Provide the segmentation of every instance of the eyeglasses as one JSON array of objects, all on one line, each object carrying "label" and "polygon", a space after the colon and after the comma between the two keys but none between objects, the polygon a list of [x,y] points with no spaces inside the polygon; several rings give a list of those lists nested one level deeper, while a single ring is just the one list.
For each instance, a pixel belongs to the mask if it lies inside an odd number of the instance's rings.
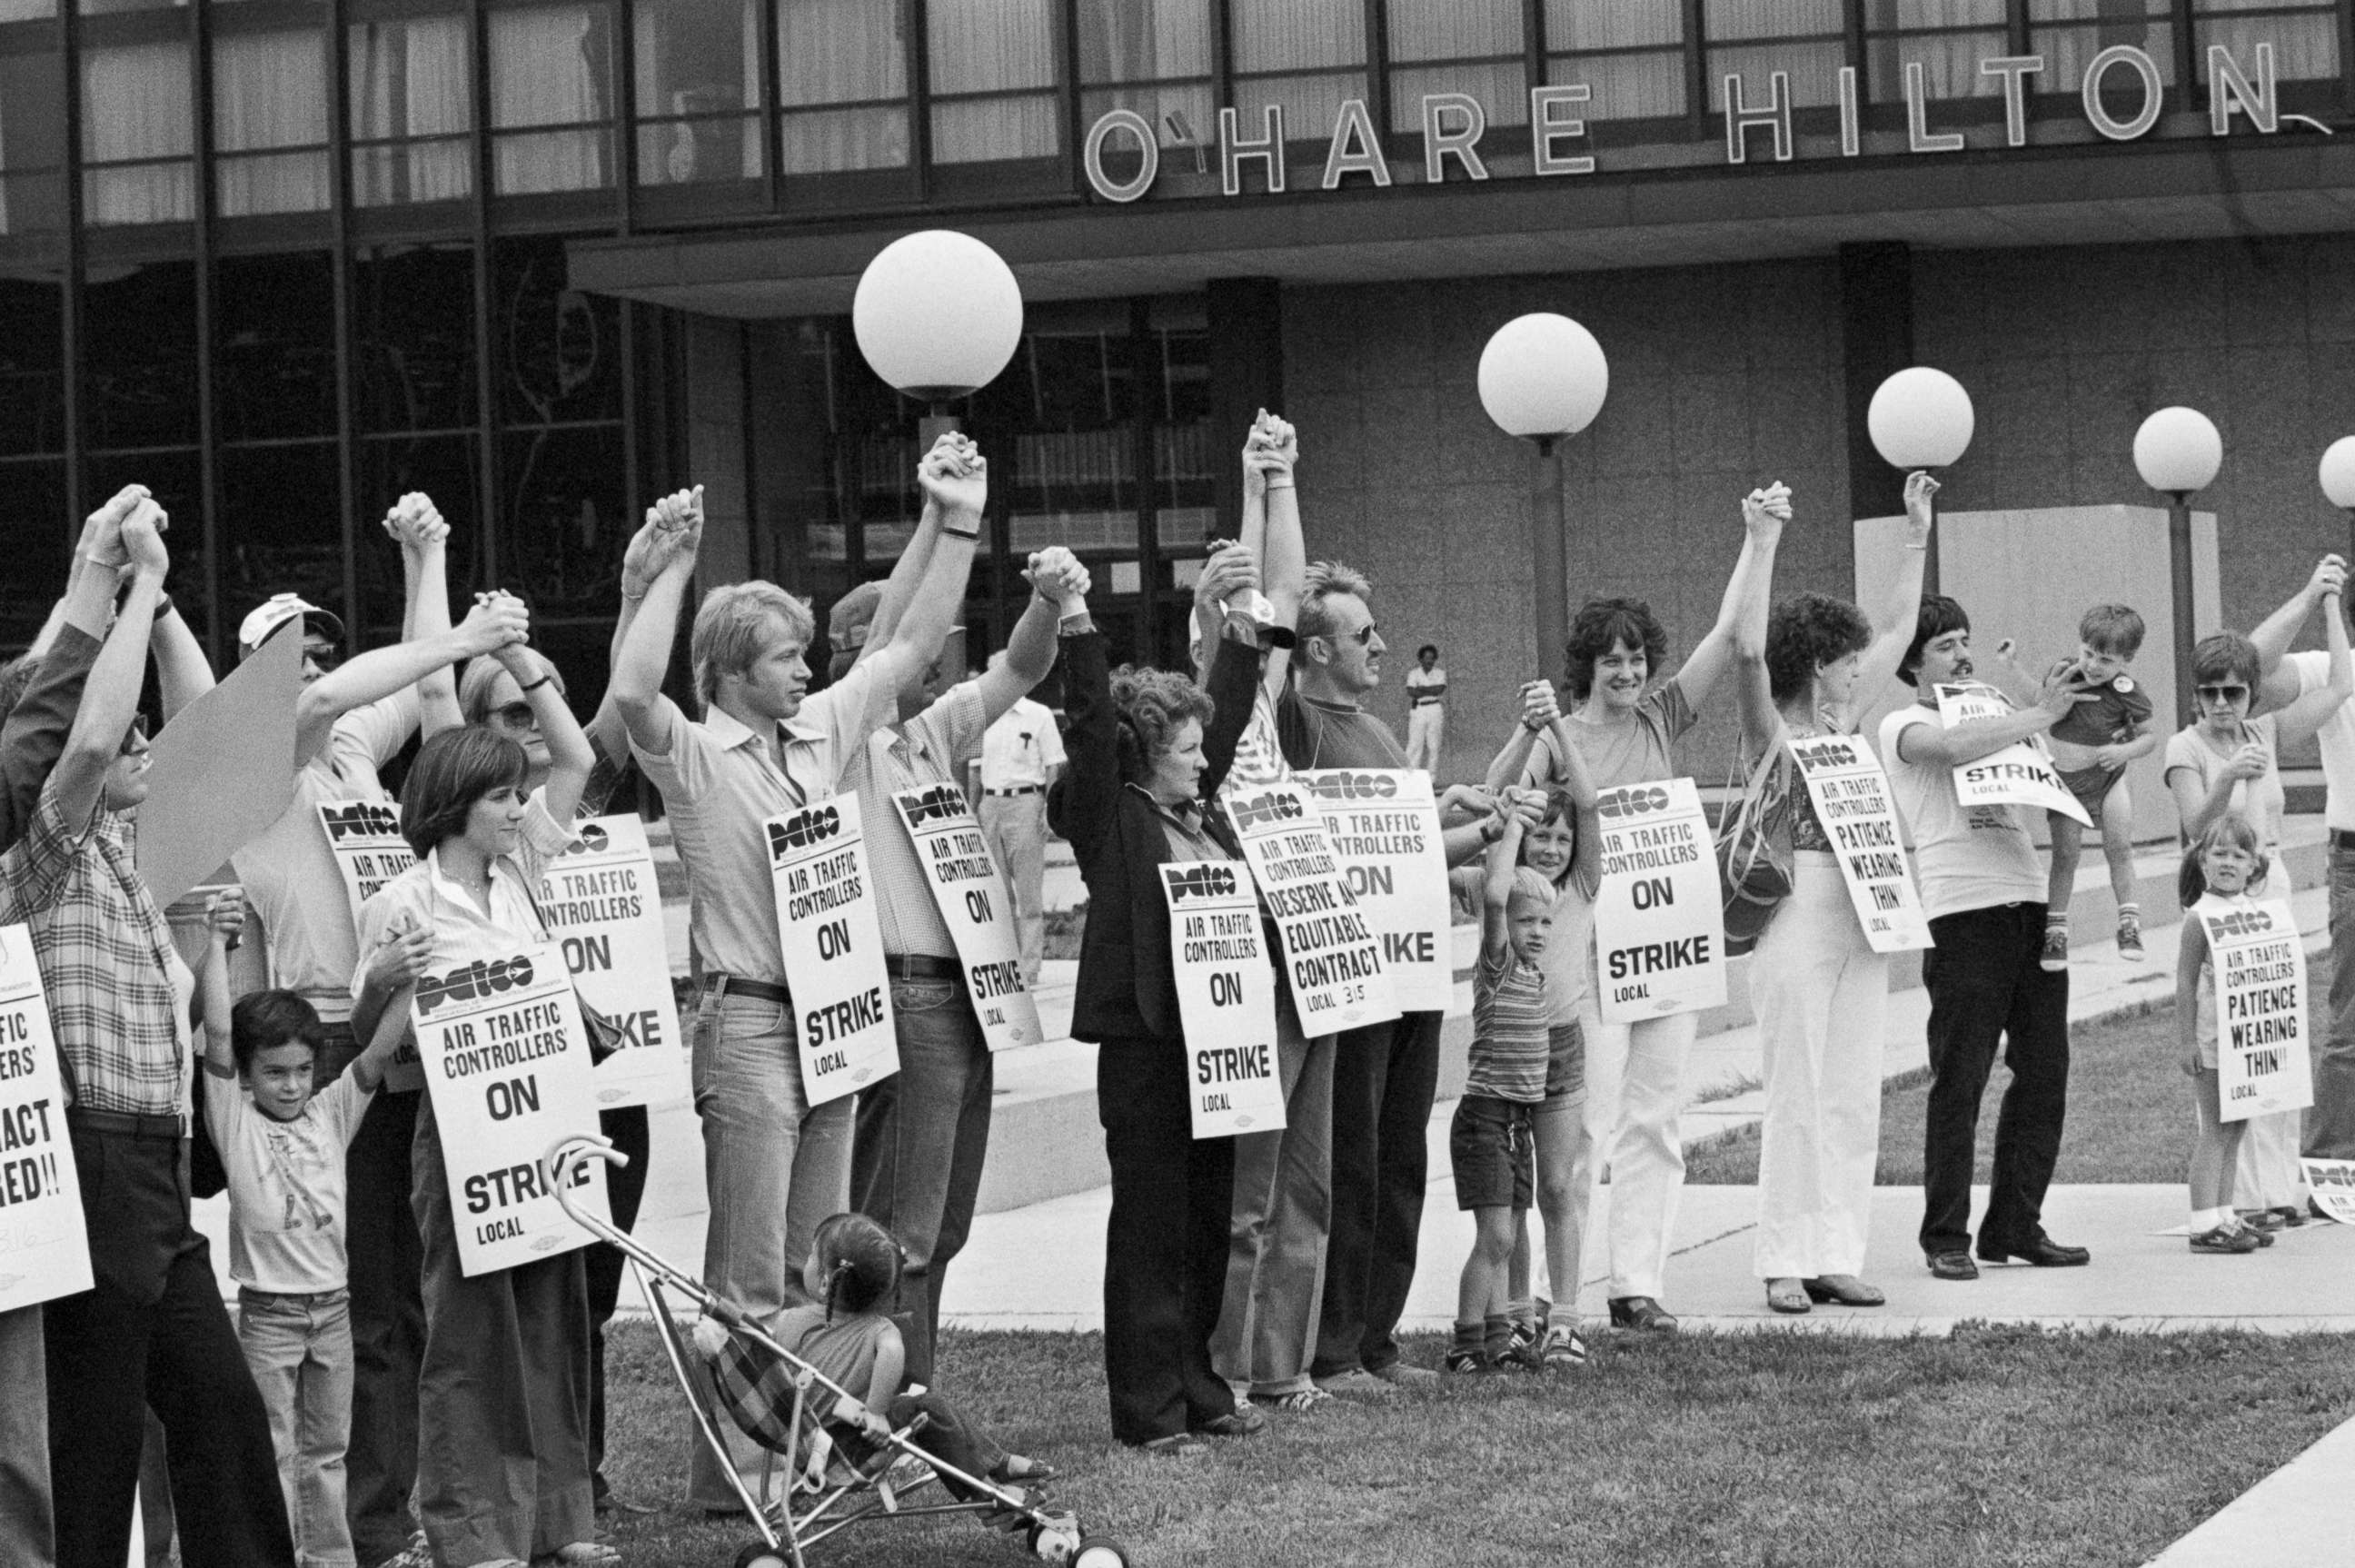
[{"label": "eyeglasses", "polygon": [[493,710],[493,716],[506,727],[516,729],[536,727],[537,720],[535,712],[527,701],[519,700],[503,706]]},{"label": "eyeglasses", "polygon": [[333,670],[340,664],[342,656],[338,648],[332,642],[305,640],[303,649],[303,656],[324,672]]},{"label": "eyeglasses", "polygon": [[1361,646],[1369,646],[1372,640],[1378,634],[1378,626],[1370,622],[1363,627],[1354,631],[1343,633],[1338,635],[1354,641]]},{"label": "eyeglasses", "polygon": [[133,717],[126,731],[119,748],[119,754],[129,755],[144,748],[147,739],[147,719],[143,713]]},{"label": "eyeglasses", "polygon": [[2200,684],[2195,688],[2200,700],[2211,702],[2237,702],[2247,699],[2250,689],[2245,684]]}]

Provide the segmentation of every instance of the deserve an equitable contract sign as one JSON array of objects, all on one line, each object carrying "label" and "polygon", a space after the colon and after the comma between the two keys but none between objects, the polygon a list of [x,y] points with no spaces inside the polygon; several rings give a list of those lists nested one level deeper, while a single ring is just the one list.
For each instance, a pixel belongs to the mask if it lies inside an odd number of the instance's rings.
[{"label": "deserve an equitable contract sign", "polygon": [[1025,986],[1012,903],[980,826],[962,789],[953,784],[941,784],[897,793],[892,800],[912,839],[937,907],[954,944],[973,1005],[989,1051],[1038,1043],[1044,1036],[1035,1000]]},{"label": "deserve an equitable contract sign", "polygon": [[2311,1064],[2307,1038],[2304,948],[2287,903],[2259,903],[2253,906],[2200,914],[2211,946],[2216,1001],[2220,1117],[2228,1122],[2307,1107],[2313,1103]]},{"label": "deserve an equitable contract sign", "polygon": [[[551,942],[460,962],[421,977],[413,990],[412,1018],[445,1167],[463,1275],[474,1276],[588,1245],[593,1239],[563,1211],[540,1157],[556,1140],[569,1134],[597,1135],[599,1127],[588,1046],[562,954]],[[595,1217],[608,1214],[602,1161],[585,1161],[574,1178],[579,1205]]]},{"label": "deserve an equitable contract sign", "polygon": [[2334,1221],[2343,1224],[2355,1224],[2355,1160],[2318,1159],[2307,1157],[2302,1163],[2315,1206]]},{"label": "deserve an equitable contract sign", "polygon": [[1279,926],[1295,1005],[1304,1034],[1312,1038],[1396,1019],[1401,1014],[1381,956],[1381,943],[1366,912],[1348,891],[1322,816],[1305,787],[1287,779],[1224,790],[1221,798],[1255,880]]},{"label": "deserve an equitable contract sign", "polygon": [[766,821],[783,960],[791,983],[805,1099],[811,1106],[830,1102],[899,1071],[886,964],[856,795],[838,795]]},{"label": "deserve an equitable contract sign", "polygon": [[1170,916],[1172,964],[1191,1071],[1188,1083],[1192,1136],[1197,1139],[1279,1129],[1284,1125],[1284,1104],[1278,1066],[1273,971],[1263,944],[1256,894],[1248,868],[1231,862],[1191,861],[1160,866]]},{"label": "deserve an equitable contract sign", "polygon": [[0,925],[0,1311],[12,1310],[88,1290],[93,1283],[76,1168],[65,1117],[65,1100],[44,989],[27,926]]},{"label": "deserve an equitable contract sign", "polygon": [[1450,896],[1440,821],[1429,774],[1420,770],[1327,769],[1294,772],[1292,778],[1311,791],[1333,843],[1344,882],[1380,938],[1383,962],[1401,1011],[1446,1011],[1454,997]]},{"label": "deserve an equitable contract sign", "polygon": [[1597,804],[1601,827],[1602,878],[1593,912],[1601,1015],[1605,1022],[1621,1023],[1715,1007],[1726,999],[1721,899],[1710,828],[1695,784],[1688,777],[1620,786],[1600,792]]},{"label": "deserve an equitable contract sign", "polygon": [[[2092,826],[2090,816],[2060,778],[2041,736],[2031,736],[1952,769],[1958,804],[1965,808],[1986,805],[2021,805],[2061,813],[2085,826]],[[2008,717],[2018,711],[2000,692],[1984,685],[1939,685],[1935,687],[1936,705],[1947,730],[1977,719]]]},{"label": "deserve an equitable contract sign", "polygon": [[541,917],[557,941],[581,999],[620,1028],[621,1048],[591,1070],[600,1107],[653,1104],[684,1098],[688,1088],[655,873],[644,822],[635,814],[622,814],[577,821],[575,845],[546,861],[537,900]]},{"label": "deserve an equitable contract sign", "polygon": [[1870,946],[1878,954],[1925,949],[1933,945],[1925,915],[1902,843],[1891,791],[1884,770],[1861,736],[1852,735],[1795,737],[1790,744],[1820,823],[1830,841]]}]

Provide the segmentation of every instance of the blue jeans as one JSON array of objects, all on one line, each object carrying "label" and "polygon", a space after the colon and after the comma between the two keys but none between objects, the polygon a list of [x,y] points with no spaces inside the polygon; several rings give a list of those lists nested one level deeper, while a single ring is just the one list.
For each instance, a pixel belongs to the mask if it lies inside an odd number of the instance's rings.
[{"label": "blue jeans", "polygon": [[[848,1208],[853,1101],[847,1096],[812,1109],[805,1100],[793,1016],[782,1004],[739,995],[719,996],[716,980],[707,987],[693,1030],[692,1096],[702,1127],[709,1211],[703,1271],[705,1285],[761,1317],[807,1299],[800,1277],[822,1221]],[[694,1436],[689,1502],[699,1508],[734,1509],[741,1506],[714,1456],[698,1435]],[[737,1451],[739,1469],[758,1475],[760,1456],[747,1443]]]},{"label": "blue jeans", "polygon": [[346,1452],[351,1427],[353,1355],[348,1290],[287,1296],[240,1287],[238,1337],[267,1411],[300,1568],[354,1568],[356,1559],[346,1518]]},{"label": "blue jeans", "polygon": [[45,1358],[41,1307],[37,1305],[0,1314],[0,1387],[8,1391],[0,1400],[0,1540],[8,1542],[14,1559],[27,1568],[48,1568],[55,1563],[52,1536]]},{"label": "blue jeans", "polygon": [[2328,861],[2328,916],[2333,964],[2328,1027],[2312,1061],[2314,1103],[2306,1118],[2303,1154],[2317,1159],[2355,1159],[2355,848],[2333,844]]},{"label": "blue jeans", "polygon": [[1337,1036],[1303,1038],[1290,996],[1280,992],[1277,1004],[1279,1075],[1285,1095],[1285,1126],[1275,1131],[1234,1135],[1230,1255],[1221,1314],[1210,1345],[1213,1364],[1221,1378],[1248,1394],[1274,1397],[1307,1390],[1318,1339],[1332,1204],[1332,1127]]},{"label": "blue jeans", "polygon": [[994,1085],[992,1061],[968,995],[963,986],[945,980],[894,980],[891,988],[900,1071],[858,1094],[851,1190],[858,1209],[892,1232],[906,1253],[899,1299],[906,1328],[906,1377],[911,1383],[932,1383],[944,1272],[967,1240],[986,1150]]}]

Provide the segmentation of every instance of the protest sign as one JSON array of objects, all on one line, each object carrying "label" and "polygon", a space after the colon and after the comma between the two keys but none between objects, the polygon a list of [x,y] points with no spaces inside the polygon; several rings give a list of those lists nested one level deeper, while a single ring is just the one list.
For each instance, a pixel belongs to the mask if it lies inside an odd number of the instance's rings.
[{"label": "protest sign", "polygon": [[1196,1139],[1283,1128],[1284,1104],[1278,1066],[1273,971],[1263,944],[1256,895],[1248,869],[1231,862],[1188,861],[1159,867],[1170,913],[1172,962],[1190,1066],[1188,1083],[1192,1134]]},{"label": "protest sign", "polygon": [[926,880],[964,968],[969,997],[990,1051],[1039,1043],[1044,1035],[1034,998],[1025,984],[1012,901],[980,827],[961,788],[953,784],[940,784],[900,792],[892,797],[924,869]]},{"label": "protest sign", "polygon": [[2307,1157],[2302,1162],[2314,1205],[2327,1217],[2340,1224],[2355,1224],[2355,1160],[2319,1159]]},{"label": "protest sign", "polygon": [[0,925],[0,1311],[8,1311],[89,1290],[92,1281],[76,1165],[65,1117],[65,1100],[46,996],[27,926]]},{"label": "protest sign", "polygon": [[[411,1002],[412,1019],[445,1168],[462,1273],[471,1277],[584,1246],[594,1239],[564,1214],[540,1158],[559,1136],[599,1132],[588,1047],[561,952],[549,943],[519,945],[496,956],[476,956],[418,979]],[[584,1161],[574,1179],[580,1206],[599,1219],[608,1216],[603,1161]]]},{"label": "protest sign", "polygon": [[139,871],[159,908],[165,908],[221,868],[241,846],[265,832],[283,813],[293,795],[297,708],[301,690],[302,643],[299,617],[285,623],[293,632],[273,635],[211,689],[190,701],[155,736],[150,751],[149,795],[140,811],[137,855]]},{"label": "protest sign", "polygon": [[346,886],[355,924],[358,922],[360,907],[385,885],[413,867],[417,859],[400,830],[400,809],[390,803],[364,800],[321,802],[315,810]]},{"label": "protest sign", "polygon": [[1859,735],[1795,737],[1790,743],[1818,820],[1831,844],[1869,944],[1878,954],[1925,949],[1933,945],[1925,913],[1905,855],[1890,784],[1879,761]]},{"label": "protest sign", "polygon": [[1598,795],[1603,875],[1593,911],[1601,1016],[1605,1022],[1628,1022],[1718,1006],[1726,998],[1722,909],[1711,834],[1694,781],[1678,778],[1614,787]]},{"label": "protest sign", "polygon": [[1439,814],[1429,774],[1420,770],[1329,769],[1296,772],[1291,776],[1311,792],[1321,813],[1347,887],[1381,940],[1383,964],[1401,1011],[1446,1011],[1454,997],[1451,900]]},{"label": "protest sign", "polygon": [[1225,790],[1222,800],[1259,888],[1278,924],[1295,1006],[1304,1032],[1313,1038],[1395,1019],[1401,1013],[1381,958],[1380,942],[1366,913],[1346,889],[1322,816],[1304,786],[1286,779]]},{"label": "protest sign", "polygon": [[2304,954],[2295,918],[2286,903],[2253,903],[2219,910],[2203,903],[2194,908],[2210,943],[2216,1006],[2220,1117],[2227,1122],[2304,1108],[2313,1103],[2311,1063],[2307,1041]]},{"label": "protest sign", "polygon": [[655,866],[644,823],[635,814],[621,814],[575,822],[576,843],[545,862],[536,899],[542,920],[558,942],[581,999],[618,1028],[621,1039],[616,1052],[593,1067],[596,1099],[601,1108],[657,1104],[683,1098],[688,1088]]},{"label": "protest sign", "polygon": [[846,794],[770,819],[766,824],[783,965],[791,981],[806,1104],[813,1106],[832,1101],[897,1072],[898,1061],[889,982],[857,796]]},{"label": "protest sign", "polygon": [[[1969,762],[1956,764],[1953,770],[1957,803],[1966,809],[1983,805],[2022,805],[2068,816],[2082,825],[2092,826],[2090,816],[2058,775],[2041,736],[2030,736]],[[1936,705],[1947,730],[1978,719],[2009,717],[2017,711],[2001,693],[1985,685],[1936,685]]]}]

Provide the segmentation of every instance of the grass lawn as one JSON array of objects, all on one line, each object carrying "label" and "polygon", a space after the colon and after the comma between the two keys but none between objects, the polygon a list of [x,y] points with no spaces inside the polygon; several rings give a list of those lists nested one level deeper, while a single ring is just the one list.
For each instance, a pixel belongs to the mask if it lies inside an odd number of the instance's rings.
[{"label": "grass lawn", "polygon": [[[2177,1065],[2171,955],[2166,959],[2167,982],[2150,988],[2171,998],[2146,1012],[2073,1028],[2067,1118],[2054,1180],[2059,1184],[2180,1182],[2185,1179],[2194,1133],[2189,1081]],[[1883,1090],[1878,1185],[1919,1185],[1929,1079],[1925,1072],[1900,1079]],[[1758,1171],[1758,1132],[1755,1124],[1689,1152],[1686,1182],[1692,1185],[1754,1185]],[[1988,1179],[1998,1107],[2009,1075],[1998,1061],[1984,1096],[1977,1131],[1977,1180]],[[2327,954],[2308,958],[2308,1018],[2326,1019],[2329,965]]]},{"label": "grass lawn", "polygon": [[[1062,1467],[1054,1496],[1089,1528],[1124,1539],[1138,1564],[1419,1565],[1851,1565],[1858,1567],[2138,1564],[2355,1411],[2355,1357],[2334,1337],[2082,1335],[1967,1328],[1950,1338],[1889,1340],[1827,1335],[1692,1335],[1656,1341],[1598,1340],[1594,1365],[1560,1385],[1525,1377],[1400,1396],[1385,1406],[1330,1405],[1193,1462],[1146,1461],[1109,1443],[1097,1336],[1036,1333],[954,1334],[943,1347],[959,1396],[1012,1446]],[[627,1497],[668,1503],[685,1492],[685,1411],[646,1325],[618,1325],[610,1349],[613,1482]],[[859,1527],[814,1550],[814,1561],[870,1568],[908,1563],[1009,1565],[1028,1560],[1018,1541],[960,1518]],[[750,1534],[741,1524],[713,1524],[677,1506],[613,1527],[629,1568],[725,1568]],[[1426,1338],[1408,1353],[1429,1365],[1440,1347]]]}]

